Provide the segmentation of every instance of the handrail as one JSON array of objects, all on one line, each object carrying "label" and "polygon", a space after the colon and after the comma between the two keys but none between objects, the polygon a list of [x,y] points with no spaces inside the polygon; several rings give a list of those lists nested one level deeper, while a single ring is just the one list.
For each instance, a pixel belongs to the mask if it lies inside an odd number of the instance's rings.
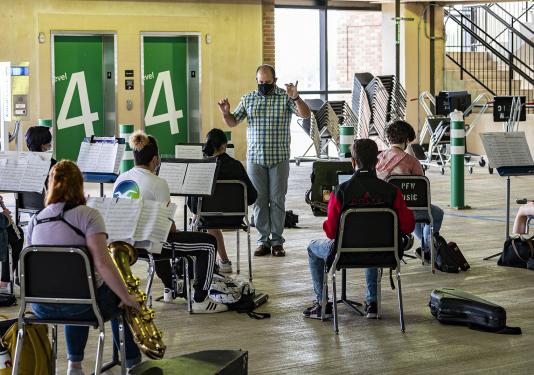
[{"label": "handrail", "polygon": [[526,43],[530,46],[534,48],[534,42],[533,42],[522,33],[520,32],[507,22],[503,19],[497,14],[487,6],[485,5],[481,7],[483,9],[504,25],[508,30],[510,30]]},{"label": "handrail", "polygon": [[[531,5],[522,13],[517,17],[512,14],[506,9],[499,4],[497,3],[493,3],[489,5],[498,7],[500,9],[508,15],[513,19],[515,23],[518,23],[534,35],[534,30],[531,29],[519,19],[521,17],[534,7],[534,4]],[[485,5],[488,7],[490,6]]]}]

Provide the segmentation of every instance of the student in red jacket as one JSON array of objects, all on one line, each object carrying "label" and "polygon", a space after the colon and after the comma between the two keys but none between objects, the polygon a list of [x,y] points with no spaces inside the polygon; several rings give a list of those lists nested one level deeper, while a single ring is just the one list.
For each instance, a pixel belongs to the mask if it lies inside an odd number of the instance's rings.
[{"label": "student in red jacket", "polygon": [[[398,215],[399,229],[404,234],[409,234],[414,230],[415,224],[414,214],[407,206],[399,189],[377,177],[375,168],[377,163],[378,148],[375,142],[369,139],[357,139],[353,144],[351,150],[351,159],[355,172],[351,179],[343,183],[336,188],[335,192],[331,194],[328,207],[328,218],[323,224],[323,229],[328,239],[312,240],[308,248],[309,264],[316,300],[314,304],[303,312],[305,317],[316,319],[321,319],[321,308],[324,265],[333,250],[341,213],[346,207],[371,206],[392,207]],[[367,318],[377,318],[377,282],[378,272],[376,268],[365,269],[367,289],[365,310]],[[328,302],[325,313],[326,317],[332,317],[332,304]]]}]

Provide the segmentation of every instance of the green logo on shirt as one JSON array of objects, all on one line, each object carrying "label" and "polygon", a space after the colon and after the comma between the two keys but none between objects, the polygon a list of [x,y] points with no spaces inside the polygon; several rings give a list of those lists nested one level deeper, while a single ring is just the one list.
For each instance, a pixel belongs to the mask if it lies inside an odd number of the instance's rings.
[{"label": "green logo on shirt", "polygon": [[140,199],[141,197],[140,191],[139,187],[135,181],[130,180],[126,180],[119,183],[116,187],[113,193],[113,197],[117,198]]}]

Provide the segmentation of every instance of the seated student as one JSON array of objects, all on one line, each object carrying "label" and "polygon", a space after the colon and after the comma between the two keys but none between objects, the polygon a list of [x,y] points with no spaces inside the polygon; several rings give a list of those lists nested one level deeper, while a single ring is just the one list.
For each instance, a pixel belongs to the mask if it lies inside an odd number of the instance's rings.
[{"label": "seated student", "polygon": [[[0,212],[0,259],[1,265],[0,288],[0,293],[10,293],[9,284],[10,286],[11,279],[9,267],[9,246],[11,247],[12,261],[12,269],[14,273],[18,268],[18,260],[24,244],[24,234],[21,228],[17,226],[18,235],[10,221],[10,218],[14,220],[10,210],[6,208]],[[2,198],[0,195],[0,201]]]},{"label": "seated student", "polygon": [[[120,304],[136,308],[140,307],[136,297],[129,294],[123,281],[107,250],[107,235],[104,221],[98,211],[86,206],[83,188],[83,176],[74,162],[64,160],[55,165],[51,170],[45,209],[33,217],[28,226],[28,245],[76,245],[87,246],[95,268],[95,283],[97,287],[97,302],[104,319],[107,320],[118,311]],[[96,320],[91,308],[85,305],[63,304],[31,304],[36,317],[42,319]],[[74,375],[82,375],[81,365],[88,336],[89,326],[65,326],[65,336],[69,362],[67,374]],[[141,362],[141,354],[134,340],[128,325],[125,325],[126,368]],[[112,320],[114,345],[119,345],[118,326],[117,320]],[[49,220],[58,216],[63,213],[65,222],[60,220]]]},{"label": "seated student", "polygon": [[[351,179],[343,183],[336,188],[335,192],[331,194],[328,205],[328,218],[323,224],[323,229],[328,239],[312,240],[308,247],[309,265],[314,291],[316,295],[316,302],[302,313],[306,318],[321,319],[324,268],[325,262],[329,257],[333,256],[335,238],[337,234],[340,216],[345,207],[363,205],[367,207],[371,205],[379,205],[393,208],[398,216],[399,229],[404,234],[408,234],[413,231],[415,224],[413,212],[408,209],[399,189],[377,178],[375,168],[377,161],[378,149],[376,143],[369,139],[359,139],[354,141],[351,150],[351,159],[355,172]],[[365,272],[367,289],[365,311],[367,318],[377,318],[377,285],[378,269],[369,267]],[[332,314],[332,305],[329,301],[325,309],[325,316],[329,318]]]},{"label": "seated student", "polygon": [[529,233],[527,223],[529,217],[534,215],[534,202],[530,201],[520,207],[517,214],[515,218],[513,229],[513,233],[518,234],[525,234]]},{"label": "seated student", "polygon": [[[228,141],[224,132],[220,129],[214,128],[208,132],[203,150],[204,154],[208,157],[216,157],[219,162],[218,180],[236,180],[243,181],[247,187],[247,201],[248,205],[253,205],[257,197],[257,192],[249,178],[245,169],[241,163],[227,154],[226,151]],[[232,264],[227,255],[222,232],[220,229],[209,229],[208,233],[214,236],[217,240],[217,251],[220,258],[216,261],[221,273],[232,273]],[[188,205],[191,211],[196,214],[198,207],[198,200],[189,198]],[[205,218],[211,223],[216,224],[219,218]],[[228,222],[228,218],[221,218],[224,223]],[[235,225],[239,225],[242,221],[241,217]]]},{"label": "seated student", "polygon": [[[155,138],[147,135],[141,131],[136,131],[129,137],[129,142],[134,158],[135,167],[120,175],[113,186],[113,197],[152,200],[166,203],[170,202],[170,193],[167,181],[154,174],[160,164],[159,149]],[[186,254],[195,257],[195,269],[194,292],[192,308],[194,313],[215,313],[229,310],[226,305],[217,303],[208,298],[208,293],[212,279],[216,256],[215,252],[204,246],[183,245],[179,250],[174,247],[175,253],[178,257]],[[172,250],[165,245],[160,255],[154,254],[156,273],[165,286],[164,294],[165,300],[169,300],[171,296],[172,282],[172,271],[169,259]],[[199,244],[206,243],[206,235],[210,239],[212,235],[196,232],[177,232],[174,223],[168,238],[168,243],[178,243]]]},{"label": "seated student", "polygon": [[[408,146],[415,138],[415,133],[412,127],[404,121],[399,120],[390,124],[386,130],[386,135],[391,148],[380,152],[378,159],[378,163],[376,167],[378,178],[385,179],[392,175],[412,175],[421,176],[425,174],[420,163],[416,158],[405,151]],[[414,233],[420,242],[424,237],[423,249],[419,248],[416,249],[416,254],[420,257],[424,256],[425,260],[430,261],[430,242],[432,238],[430,231],[430,225],[421,223],[417,223]],[[442,225],[444,214],[443,210],[437,206],[432,204],[431,207],[431,213],[433,220],[433,225],[434,233],[439,233]],[[427,212],[417,211],[415,213],[416,219],[423,219],[427,217]]]}]

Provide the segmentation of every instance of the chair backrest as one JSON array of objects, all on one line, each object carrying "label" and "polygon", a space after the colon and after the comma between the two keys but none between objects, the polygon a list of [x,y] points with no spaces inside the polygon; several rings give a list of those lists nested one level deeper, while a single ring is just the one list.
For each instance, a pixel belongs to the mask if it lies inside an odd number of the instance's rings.
[{"label": "chair backrest", "polygon": [[338,269],[345,268],[394,267],[399,266],[399,242],[398,220],[396,212],[390,208],[376,207],[362,208],[350,207],[343,211],[340,218],[338,233],[336,240],[336,254],[332,268]]},{"label": "chair backrest", "polygon": [[406,203],[407,207],[413,211],[423,211],[427,212],[429,217],[428,220],[431,220],[431,205],[430,182],[426,176],[391,175],[385,181],[394,185],[400,189]]},{"label": "chair backrest", "polygon": [[247,218],[248,214],[247,192],[247,188],[244,182],[237,180],[217,180],[213,196],[207,197],[201,197],[202,201],[198,213],[199,217],[211,217],[215,216],[220,217],[225,217],[238,216]]},{"label": "chair backrest", "polygon": [[93,265],[87,249],[79,246],[28,246],[21,252],[20,263],[21,298],[24,303],[49,303],[92,304],[96,303]]},{"label": "chair backrest", "polygon": [[32,192],[19,192],[17,198],[17,207],[19,210],[32,211],[38,211],[44,209],[45,205],[45,192],[40,193]]}]

